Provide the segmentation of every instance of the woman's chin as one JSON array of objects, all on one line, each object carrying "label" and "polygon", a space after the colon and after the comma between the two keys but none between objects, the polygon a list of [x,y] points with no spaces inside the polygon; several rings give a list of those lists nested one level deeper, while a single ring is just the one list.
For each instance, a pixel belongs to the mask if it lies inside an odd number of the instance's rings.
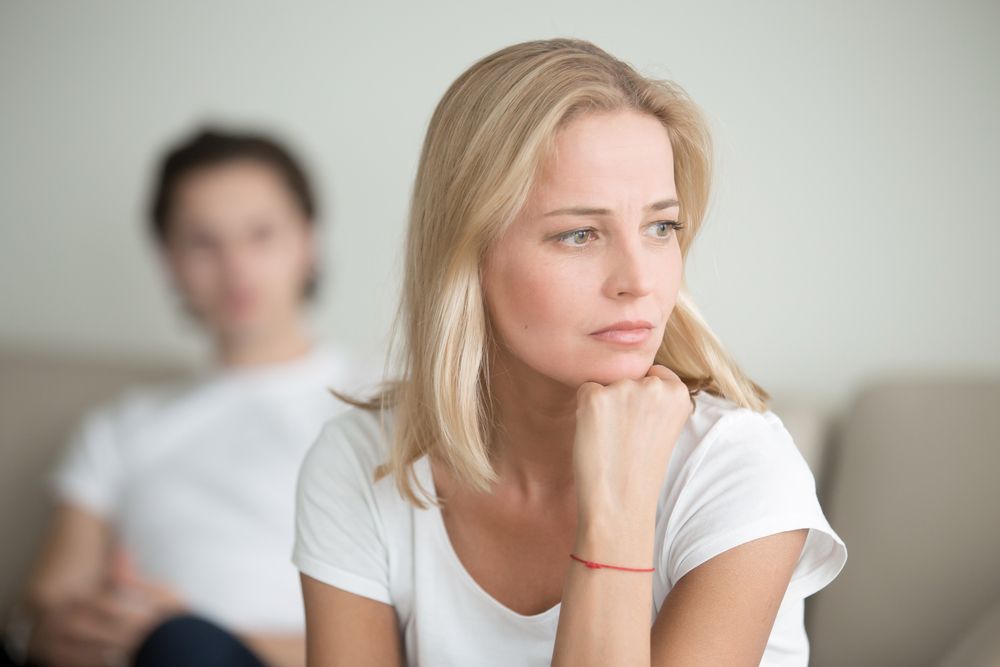
[{"label": "woman's chin", "polygon": [[585,374],[578,384],[589,381],[605,385],[624,379],[640,379],[646,375],[653,363],[653,359],[645,360],[640,358],[620,359],[610,363],[595,364],[588,368],[579,368],[575,369],[578,375],[582,370]]}]

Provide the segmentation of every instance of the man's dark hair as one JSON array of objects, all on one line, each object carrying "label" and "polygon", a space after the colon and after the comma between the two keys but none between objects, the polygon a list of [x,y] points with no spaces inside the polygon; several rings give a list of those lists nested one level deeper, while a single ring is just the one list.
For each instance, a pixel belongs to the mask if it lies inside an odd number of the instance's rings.
[{"label": "man's dark hair", "polygon": [[[206,126],[187,139],[170,147],[160,161],[152,196],[150,210],[151,230],[158,244],[164,244],[168,238],[170,220],[178,183],[186,176],[200,169],[234,162],[253,161],[273,169],[280,177],[309,225],[316,225],[317,207],[315,197],[305,170],[290,150],[275,139],[263,134],[232,132]],[[318,285],[318,277],[315,270],[305,287],[304,298],[314,298]]]}]

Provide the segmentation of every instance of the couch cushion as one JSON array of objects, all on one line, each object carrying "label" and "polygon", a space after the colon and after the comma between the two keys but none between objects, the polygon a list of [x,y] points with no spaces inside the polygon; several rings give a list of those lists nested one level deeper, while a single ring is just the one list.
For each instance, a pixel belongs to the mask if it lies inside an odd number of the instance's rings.
[{"label": "couch cushion", "polygon": [[985,613],[979,621],[973,624],[971,628],[942,661],[938,667],[995,667],[1000,664],[1000,600],[992,608]]},{"label": "couch cushion", "polygon": [[832,525],[846,542],[850,556],[842,573],[828,588],[807,603],[807,624],[812,641],[812,665],[919,665],[942,656],[1000,594],[1000,504],[997,500],[1000,470],[1000,378],[912,376],[871,381],[859,391],[843,416],[831,454],[825,507]]}]

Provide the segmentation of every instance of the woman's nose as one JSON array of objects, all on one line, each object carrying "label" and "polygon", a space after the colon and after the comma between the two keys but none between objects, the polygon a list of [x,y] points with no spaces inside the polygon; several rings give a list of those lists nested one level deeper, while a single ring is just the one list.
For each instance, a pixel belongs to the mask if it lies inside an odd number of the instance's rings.
[{"label": "woman's nose", "polygon": [[629,296],[640,296],[650,293],[653,287],[653,268],[651,263],[654,258],[644,249],[641,242],[634,242],[617,244],[611,252],[607,282],[607,288],[610,296],[614,297]]}]

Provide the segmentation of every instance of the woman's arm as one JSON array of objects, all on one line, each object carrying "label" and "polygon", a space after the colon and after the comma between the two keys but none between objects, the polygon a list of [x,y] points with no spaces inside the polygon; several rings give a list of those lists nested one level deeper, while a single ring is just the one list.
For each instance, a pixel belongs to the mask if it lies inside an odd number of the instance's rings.
[{"label": "woman's arm", "polygon": [[694,568],[680,579],[667,596],[652,628],[651,643],[652,665],[759,665],[780,605],[807,537],[808,529],[796,529],[759,538],[730,549]]},{"label": "woman's arm", "polygon": [[[556,667],[584,667],[611,664],[624,667],[649,667],[653,665],[758,665],[779,606],[801,554],[807,530],[774,533],[724,550],[683,575],[672,589],[651,630],[652,573],[589,568],[582,563],[572,562],[565,582],[552,664]],[[663,479],[678,436],[694,408],[686,387],[671,370],[655,364],[641,381],[625,380],[604,386],[588,382],[579,387],[573,459],[578,509],[577,537],[574,554],[582,558],[619,566],[647,569],[653,549],[657,507]]]},{"label": "woman's arm", "polygon": [[391,605],[345,591],[319,581],[304,574],[300,574],[306,617],[306,654],[308,667],[404,667],[404,656],[395,610]]},{"label": "woman's arm", "polygon": [[[592,569],[581,563],[572,561],[564,585],[552,663],[553,667],[583,667],[603,665],[614,665],[622,667],[648,667],[650,663],[649,633],[652,592],[652,574],[645,572],[629,572],[610,569]],[[580,522],[573,553],[585,559],[626,567],[647,567],[646,562],[653,551],[653,531],[642,521],[624,522],[643,529],[625,532],[615,522]]]},{"label": "woman's arm", "polygon": [[[600,569],[594,570],[576,564],[568,574],[560,616],[553,666],[572,665],[582,667],[611,664],[627,666],[758,666],[781,602],[809,531],[801,529],[770,535],[727,550],[688,572],[669,592],[650,632],[651,574]],[[619,553],[626,562],[638,562],[639,553],[651,553],[651,536],[636,534],[632,541],[640,546],[634,550],[628,547],[629,540],[608,532],[592,539],[582,539],[578,546],[587,553]]]}]

